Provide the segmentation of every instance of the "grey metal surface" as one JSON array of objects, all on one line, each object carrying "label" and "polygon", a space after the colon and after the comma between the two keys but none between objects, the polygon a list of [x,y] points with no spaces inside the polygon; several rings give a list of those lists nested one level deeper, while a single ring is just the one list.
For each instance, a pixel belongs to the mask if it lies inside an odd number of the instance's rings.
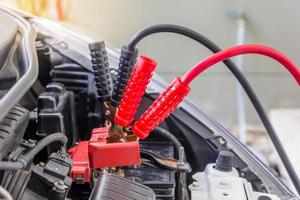
[{"label": "grey metal surface", "polygon": [[20,78],[8,91],[0,100],[0,120],[2,120],[13,106],[15,106],[24,95],[31,87],[36,80],[38,75],[38,64],[36,52],[35,47],[35,43],[36,33],[31,26],[26,20],[21,17],[17,15],[8,8],[1,4],[0,5],[0,11],[8,16],[16,23],[18,27],[18,31],[20,35],[20,40],[18,48],[19,52],[20,60],[20,64],[22,68],[23,73]]},{"label": "grey metal surface", "polygon": [[15,22],[11,19],[6,16],[5,14],[0,12],[0,22],[1,20],[0,27],[0,69],[1,69],[5,61],[11,46],[12,46],[15,40],[15,37],[17,33],[17,26]]}]

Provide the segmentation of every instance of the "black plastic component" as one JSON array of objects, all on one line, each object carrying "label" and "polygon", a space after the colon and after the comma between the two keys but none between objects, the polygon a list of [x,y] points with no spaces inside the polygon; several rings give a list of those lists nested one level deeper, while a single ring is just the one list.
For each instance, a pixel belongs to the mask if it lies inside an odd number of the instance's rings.
[{"label": "black plastic component", "polygon": [[94,77],[93,73],[89,72],[84,68],[79,65],[70,63],[65,63],[67,64],[58,65],[53,68],[51,72],[52,81],[61,83],[65,85],[66,90],[71,91],[75,94],[75,100],[77,111],[77,119],[80,137],[81,140],[88,139],[91,131],[94,127],[98,127],[100,125],[102,117],[101,115],[99,102],[97,100],[97,95]]},{"label": "black plastic component", "polygon": [[51,52],[55,52],[57,58],[52,58],[51,56],[51,61],[54,66],[57,61],[59,61],[61,63],[72,63],[80,65],[81,68],[86,70],[87,71],[91,72],[94,70],[92,70],[89,58],[87,57],[83,54],[82,53],[72,49],[68,48],[68,44],[63,41],[58,41],[57,38],[51,38],[47,36],[43,39],[43,41],[44,43],[50,46],[53,51]]},{"label": "black plastic component", "polygon": [[52,78],[52,82],[58,82],[64,84],[67,90],[71,90],[72,91],[77,95],[84,90],[88,90],[90,91],[93,87],[95,88],[94,80],[94,76],[93,74],[82,67],[80,65],[72,63],[65,63],[63,64],[54,66],[50,73]]},{"label": "black plastic component", "polygon": [[112,174],[102,174],[99,178],[93,190],[91,195],[90,200],[155,200],[156,198],[154,193],[151,188],[150,188],[146,186],[122,177]]},{"label": "black plastic component", "polygon": [[46,92],[42,93],[38,98],[38,135],[44,137],[53,133],[64,133],[68,138],[68,146],[73,145],[78,139],[78,132],[75,114],[75,104],[73,92],[66,91],[63,84],[57,83],[49,83],[46,88]]},{"label": "black plastic component", "polygon": [[133,68],[135,64],[138,53],[138,51],[136,48],[134,51],[130,50],[125,46],[123,46],[121,50],[118,71],[113,89],[111,101],[111,104],[116,107],[119,105],[124,93],[125,89],[126,86],[132,72]]},{"label": "black plastic component", "polygon": [[215,165],[216,169],[217,169],[221,171],[227,172],[232,170],[233,165],[233,161],[234,155],[232,152],[228,151],[220,151],[217,158],[216,163],[216,167]]},{"label": "black plastic component", "polygon": [[[125,177],[129,178],[140,183],[149,187],[155,192],[157,199],[164,200],[171,200],[175,199],[175,187],[176,185],[175,172],[152,165],[151,162],[143,162],[141,166],[135,168],[131,167],[125,169]],[[166,142],[152,142],[141,142],[140,144],[141,150],[145,149],[154,153],[161,156],[172,158],[174,158],[174,148],[172,143]]]},{"label": "black plastic component", "polygon": [[18,105],[16,105],[0,123],[0,161],[12,151],[16,149],[20,144],[22,139],[29,120],[29,111],[22,107]]},{"label": "black plastic component", "polygon": [[49,73],[51,68],[51,64],[50,55],[51,55],[49,46],[44,44],[42,41],[36,41],[35,45],[36,47],[38,59],[39,65],[39,72],[38,79],[44,86],[48,83],[49,83],[51,79]]},{"label": "black plastic component", "polygon": [[72,161],[68,154],[60,152],[56,153],[51,154],[47,163],[40,163],[32,167],[28,170],[21,170],[9,172],[6,175],[3,182],[1,184],[4,188],[10,192],[15,200],[54,200],[64,200],[71,186],[72,180],[71,178],[67,176],[72,166]]},{"label": "black plastic component", "polygon": [[90,53],[92,66],[94,73],[98,97],[101,102],[110,100],[111,96],[112,86],[112,79],[110,75],[109,63],[108,60],[107,53],[105,49],[105,44],[102,40],[101,42],[97,42],[89,44]]},{"label": "black plastic component", "polygon": [[67,176],[71,167],[72,167],[72,161],[68,154],[59,152],[60,153],[53,153],[51,154],[47,163],[44,169],[43,168],[43,173],[53,176],[62,180],[63,180],[68,177]]},{"label": "black plastic component", "polygon": [[72,166],[72,161],[68,154],[59,152],[60,153],[55,153],[51,154],[47,163],[45,164],[41,163],[33,167],[31,176],[26,189],[22,196],[22,200],[52,199],[59,200],[64,200],[71,186],[72,180],[71,178],[67,176]]}]

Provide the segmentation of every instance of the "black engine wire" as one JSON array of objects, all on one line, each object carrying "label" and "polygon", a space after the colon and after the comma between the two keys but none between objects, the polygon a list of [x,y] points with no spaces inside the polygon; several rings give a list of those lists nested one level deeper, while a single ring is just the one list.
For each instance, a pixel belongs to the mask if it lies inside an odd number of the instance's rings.
[{"label": "black engine wire", "polygon": [[67,142],[67,138],[64,134],[60,133],[55,133],[46,137],[41,140],[31,149],[28,152],[15,162],[9,161],[0,161],[0,170],[17,170],[26,168],[30,161],[32,161],[37,154],[44,148],[50,144],[54,142],[59,142],[63,144],[64,146]]}]

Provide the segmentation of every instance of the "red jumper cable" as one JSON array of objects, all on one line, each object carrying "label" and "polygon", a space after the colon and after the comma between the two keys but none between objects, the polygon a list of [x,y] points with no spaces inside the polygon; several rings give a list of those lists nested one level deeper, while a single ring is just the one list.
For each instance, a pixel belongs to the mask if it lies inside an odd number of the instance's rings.
[{"label": "red jumper cable", "polygon": [[269,47],[258,45],[240,45],[219,52],[213,55],[201,62],[196,65],[184,75],[182,79],[177,77],[173,83],[163,92],[134,124],[132,128],[133,133],[137,136],[143,139],[147,137],[152,130],[161,123],[164,119],[168,117],[170,113],[174,111],[184,98],[190,91],[189,83],[193,80],[200,74],[208,68],[219,62],[230,58],[238,55],[247,54],[258,54],[266,56],[272,58],[282,64],[293,76],[300,86],[300,72],[299,68],[289,60],[286,56],[282,54],[278,51]]}]

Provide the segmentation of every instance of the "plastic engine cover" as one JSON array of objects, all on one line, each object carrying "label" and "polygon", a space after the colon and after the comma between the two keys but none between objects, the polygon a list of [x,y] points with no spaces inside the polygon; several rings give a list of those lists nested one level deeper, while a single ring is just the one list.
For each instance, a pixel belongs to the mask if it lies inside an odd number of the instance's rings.
[{"label": "plastic engine cover", "polygon": [[189,187],[191,194],[191,200],[252,200],[280,200],[277,196],[269,194],[257,192],[253,191],[251,184],[246,179],[239,177],[238,171],[234,168],[230,171],[223,171],[216,169],[215,164],[208,164],[204,172],[200,172],[193,175],[194,182]]},{"label": "plastic engine cover", "polygon": [[120,177],[116,175],[112,174],[102,174],[99,178],[94,188],[90,197],[90,200],[145,200],[155,200],[156,198],[154,192],[148,187],[138,183],[130,180],[126,178]]}]

